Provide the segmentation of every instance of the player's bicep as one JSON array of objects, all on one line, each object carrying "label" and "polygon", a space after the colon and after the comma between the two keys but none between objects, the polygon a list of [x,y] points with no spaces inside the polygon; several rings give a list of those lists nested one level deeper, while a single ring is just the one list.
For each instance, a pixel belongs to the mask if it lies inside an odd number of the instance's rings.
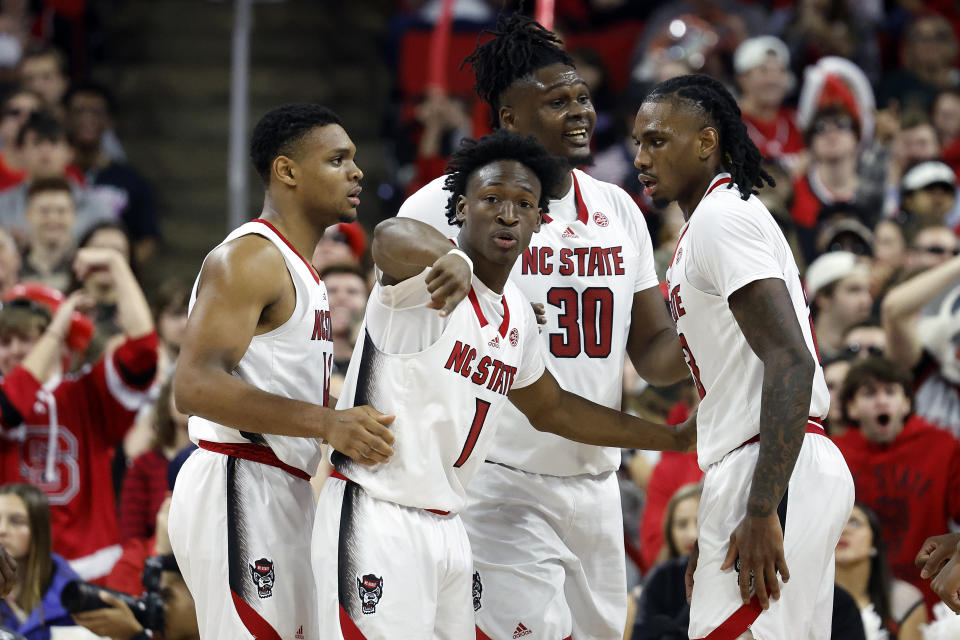
[{"label": "player's bicep", "polygon": [[803,353],[812,361],[786,284],[781,278],[765,278],[748,283],[729,295],[729,305],[735,319],[750,347],[766,365],[775,354],[787,352],[796,357],[803,357]]},{"label": "player's bicep", "polygon": [[533,383],[523,387],[514,387],[509,394],[509,400],[525,415],[532,425],[536,428],[546,420],[548,413],[560,404],[563,392],[556,380],[548,370],[544,370],[542,375]]}]

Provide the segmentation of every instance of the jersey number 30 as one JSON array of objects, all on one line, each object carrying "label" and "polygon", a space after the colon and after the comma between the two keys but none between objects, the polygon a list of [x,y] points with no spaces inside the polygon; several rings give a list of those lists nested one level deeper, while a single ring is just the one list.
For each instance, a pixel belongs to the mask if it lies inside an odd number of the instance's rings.
[{"label": "jersey number 30", "polygon": [[558,325],[562,332],[550,333],[549,338],[550,353],[556,358],[577,358],[583,351],[589,358],[604,358],[610,356],[611,350],[614,300],[612,291],[608,288],[593,287],[585,289],[580,296],[575,288],[563,287],[553,287],[547,293],[547,302],[551,305],[559,308]]}]

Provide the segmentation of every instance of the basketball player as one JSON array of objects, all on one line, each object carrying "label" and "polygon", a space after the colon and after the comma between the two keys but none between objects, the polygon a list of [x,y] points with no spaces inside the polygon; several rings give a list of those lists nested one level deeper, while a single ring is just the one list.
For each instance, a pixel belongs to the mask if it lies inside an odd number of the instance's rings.
[{"label": "basketball player", "polygon": [[[658,287],[651,241],[642,215],[632,199],[618,186],[598,181],[573,167],[590,162],[590,140],[596,119],[588,89],[554,34],[522,15],[500,19],[494,39],[481,46],[468,59],[476,74],[476,90],[490,104],[498,127],[535,138],[569,168],[559,188],[550,194],[549,212],[532,245],[515,265],[511,278],[531,302],[546,304],[547,324],[542,335],[547,367],[563,388],[607,407],[620,408],[622,365],[627,354],[646,381],[663,386],[688,377],[677,337]],[[572,442],[535,429],[516,407],[505,408],[497,438],[485,464],[470,488],[464,519],[485,591],[477,617],[481,638],[507,638],[530,631],[530,639],[616,640],[622,637],[626,616],[625,562],[619,488],[615,474],[621,457],[619,449]],[[447,195],[439,178],[406,200],[398,215],[425,222],[452,238],[457,232],[442,215]],[[510,495],[511,510],[501,508]]]},{"label": "basketball player", "polygon": [[[536,428],[590,444],[634,448],[681,449],[692,443],[693,423],[677,429],[631,417],[562,390],[544,365],[536,320],[530,304],[509,277],[513,265],[537,229],[550,192],[564,172],[538,143],[501,130],[461,149],[453,156],[446,180],[449,220],[460,228],[457,247],[436,230],[417,222],[389,220],[378,227],[372,252],[382,275],[368,301],[364,339],[354,350],[339,406],[371,402],[395,413],[396,454],[389,464],[363,468],[337,452],[331,456],[336,471],[323,489],[314,534],[314,572],[322,601],[321,636],[334,638],[341,625],[345,638],[430,638],[459,639],[476,637],[474,610],[482,601],[485,587],[481,576],[474,575],[469,542],[457,513],[466,505],[465,486],[483,463],[501,423],[499,415],[511,401]],[[519,485],[501,507],[511,513],[510,502],[532,490]],[[457,291],[468,291],[467,299],[453,307],[448,298]]]},{"label": "basketball player", "polygon": [[706,76],[683,76],[657,85],[638,110],[633,134],[639,146],[635,161],[646,194],[665,204],[676,200],[686,219],[668,274],[670,305],[684,352],[701,398],[698,421],[698,461],[706,473],[699,515],[699,561],[695,552],[689,634],[691,638],[825,639],[830,637],[834,566],[833,551],[853,505],[853,482],[842,456],[819,425],[829,408],[829,394],[821,370],[798,270],[788,245],[772,216],[755,196],[755,189],[774,182],[760,166],[761,156],[749,138],[735,100],[720,83]]},{"label": "basketball player", "polygon": [[256,126],[251,139],[251,160],[267,186],[262,217],[239,227],[207,256],[193,290],[186,333],[173,382],[178,409],[190,414],[189,435],[200,447],[185,463],[174,491],[169,520],[169,537],[186,582],[196,601],[200,633],[203,638],[317,639],[316,600],[309,559],[315,500],[309,482],[321,458],[321,439],[364,465],[387,461],[393,438],[386,426],[391,419],[364,405],[340,412],[326,408],[333,357],[329,308],[323,283],[307,259],[328,225],[355,218],[362,175],[354,160],[355,148],[336,115],[319,105],[288,105],[267,113]]}]

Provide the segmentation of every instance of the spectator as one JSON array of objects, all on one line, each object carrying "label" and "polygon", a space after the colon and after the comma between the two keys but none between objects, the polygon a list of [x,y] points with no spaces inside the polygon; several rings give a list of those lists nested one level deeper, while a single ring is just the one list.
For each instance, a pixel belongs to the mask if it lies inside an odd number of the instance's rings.
[{"label": "spectator", "polygon": [[762,36],[745,40],[737,49],[732,60],[741,92],[739,103],[742,117],[751,138],[765,158],[780,161],[789,169],[797,167],[804,144],[803,136],[796,124],[794,112],[783,107],[783,103],[794,81],[789,69],[790,61],[788,49],[782,41],[772,36]]},{"label": "spectator", "polygon": [[824,207],[821,211],[820,218],[823,223],[817,235],[816,247],[818,255],[835,251],[847,251],[859,256],[873,257],[874,233],[859,220],[868,217],[855,206],[844,203]]},{"label": "spectator", "polygon": [[906,262],[907,246],[903,227],[897,222],[891,219],[883,219],[878,222],[874,230],[874,259],[871,271],[871,291],[876,301],[882,298],[893,279],[899,275]]},{"label": "spectator", "polygon": [[18,280],[22,262],[20,254],[14,239],[7,231],[0,227],[0,297],[8,291]]},{"label": "spectator", "polygon": [[[960,258],[955,255],[945,262],[921,273],[890,290],[883,302],[881,315],[882,323],[887,335],[888,353],[891,360],[913,372],[915,383],[914,390],[914,412],[931,423],[948,431],[960,438],[960,357],[957,346],[960,328]],[[942,298],[935,313],[921,318],[921,311],[936,298]]]},{"label": "spectator", "polygon": [[[15,475],[43,489],[51,503],[54,549],[69,560],[79,575],[88,581],[106,576],[121,553],[109,461],[112,450],[129,428],[138,409],[147,402],[156,367],[156,335],[146,301],[124,257],[109,249],[85,248],[78,252],[74,265],[81,282],[98,270],[108,272],[115,282],[120,321],[126,336],[125,342],[77,376],[59,379],[73,309],[83,302],[84,293],[76,293],[59,305],[51,321],[41,305],[28,301],[26,307],[7,304],[0,310],[0,374],[5,375],[0,389],[3,423],[8,429],[22,426],[22,439],[14,446],[5,447],[1,468],[6,475]],[[18,343],[3,339],[12,335],[18,336]]]},{"label": "spectator", "polygon": [[957,175],[960,175],[960,89],[955,88],[941,91],[935,100],[931,116],[932,122],[936,130],[942,151],[942,160],[951,167]]},{"label": "spectator", "polygon": [[956,178],[952,169],[942,162],[936,161],[925,161],[915,166],[905,174],[901,183],[901,211],[908,226],[919,227],[934,225],[946,225],[948,216],[955,208],[957,203]]},{"label": "spectator", "polygon": [[158,380],[165,380],[169,377],[179,352],[186,326],[188,306],[191,294],[191,289],[190,285],[177,279],[171,279],[163,282],[158,286],[152,310],[160,343],[158,369]]},{"label": "spectator", "polygon": [[414,173],[406,188],[407,195],[411,195],[429,182],[443,174],[449,155],[458,148],[461,140],[472,135],[472,122],[468,104],[460,98],[446,95],[439,91],[429,91],[415,107],[414,112],[417,130],[410,133],[419,134],[417,142],[413,143],[417,150],[413,165]]},{"label": "spectator", "polygon": [[22,160],[18,152],[16,140],[19,130],[26,122],[32,113],[41,109],[43,102],[40,96],[26,89],[19,89],[8,95],[4,101],[0,115],[0,191],[16,185],[23,181],[27,177],[22,168]]},{"label": "spectator", "polygon": [[22,83],[25,88],[38,94],[44,100],[44,107],[58,115],[62,115],[62,100],[67,89],[69,80],[67,59],[62,52],[51,46],[26,52],[20,60],[20,74]]},{"label": "spectator", "polygon": [[75,165],[83,174],[90,188],[104,195],[111,202],[113,218],[122,220],[130,235],[133,245],[134,262],[140,267],[154,254],[160,234],[156,213],[156,204],[152,190],[140,173],[126,164],[111,158],[103,144],[105,133],[111,129],[115,110],[114,98],[104,86],[93,83],[82,83],[72,87],[64,98],[68,136],[75,152]]},{"label": "spectator", "polygon": [[[895,205],[900,206],[900,183],[908,170],[921,162],[940,160],[941,148],[936,131],[925,112],[907,111],[902,114],[898,130],[894,134],[890,146],[890,157],[887,170],[887,184],[892,193],[887,194],[887,199],[893,199]],[[896,212],[896,206],[891,210],[887,204],[884,211]]]},{"label": "spectator", "polygon": [[844,382],[841,398],[845,419],[853,428],[834,440],[844,456],[853,476],[858,499],[875,511],[880,521],[884,540],[889,544],[888,559],[894,577],[907,581],[923,591],[929,607],[937,601],[928,585],[922,584],[913,564],[915,554],[927,537],[946,530],[950,520],[960,518],[960,443],[950,434],[933,426],[910,410],[910,374],[903,368],[883,358],[872,358],[854,364]]},{"label": "spectator", "polygon": [[957,254],[959,241],[955,233],[950,229],[940,224],[921,227],[914,234],[909,251],[906,258],[906,264],[911,273],[926,270],[944,263]]},{"label": "spectator", "polygon": [[22,257],[21,280],[43,283],[65,292],[71,280],[71,265],[75,251],[74,230],[76,223],[75,203],[71,187],[65,179],[60,177],[49,177],[35,179],[27,189],[26,219],[29,231],[29,240]]},{"label": "spectator", "polygon": [[851,357],[845,354],[836,358],[824,361],[822,365],[824,376],[830,395],[830,406],[828,415],[823,425],[827,433],[832,437],[842,435],[847,429],[842,412],[842,406],[839,399],[843,382],[851,366]]},{"label": "spectator", "polygon": [[154,536],[158,510],[168,495],[167,480],[167,468],[169,460],[190,443],[187,427],[187,416],[176,410],[171,391],[171,384],[168,379],[161,387],[155,410],[153,448],[135,459],[125,477],[119,508],[119,526],[121,543],[133,538],[150,539]]},{"label": "spectator", "polygon": [[356,339],[355,330],[363,316],[369,292],[368,291],[364,272],[358,267],[348,264],[328,266],[319,273],[326,287],[331,311],[331,324],[334,346],[334,372],[344,376],[350,360]]},{"label": "spectator", "polygon": [[886,335],[882,326],[876,322],[869,320],[857,324],[847,330],[843,338],[845,347],[844,354],[852,358],[863,359],[870,357],[884,356],[886,346]]},{"label": "spectator", "polygon": [[8,228],[24,229],[26,197],[29,181],[40,178],[57,177],[70,177],[75,204],[77,221],[74,232],[77,238],[99,221],[112,219],[112,214],[106,201],[102,195],[92,191],[84,186],[82,175],[69,165],[72,155],[63,127],[50,113],[36,112],[31,115],[18,134],[17,145],[29,180],[0,192],[0,224]]},{"label": "spectator", "polygon": [[357,221],[350,223],[339,223],[328,228],[315,248],[311,263],[319,272],[331,265],[338,264],[360,264],[366,251],[367,241],[366,233]]},{"label": "spectator", "polygon": [[860,610],[867,640],[922,640],[921,626],[927,622],[926,610],[922,593],[915,586],[891,576],[886,547],[879,520],[874,512],[864,504],[856,503],[837,545],[835,556],[836,570],[836,583],[853,596]]},{"label": "spectator", "polygon": [[6,484],[0,487],[0,541],[18,564],[16,583],[8,597],[0,601],[0,623],[5,627],[22,635],[28,640],[50,640],[53,627],[74,626],[74,622],[61,605],[60,596],[65,584],[79,578],[63,558],[51,551],[51,516],[47,498],[42,491],[28,484]]},{"label": "spectator", "polygon": [[698,539],[697,514],[702,488],[700,484],[688,484],[677,490],[668,503],[662,529],[666,544],[661,554],[662,560],[647,577],[640,597],[636,619],[632,635],[632,640],[647,640],[686,639],[689,622],[689,605],[686,599],[684,578],[688,557]]},{"label": "spectator", "polygon": [[879,54],[874,25],[860,16],[855,16],[852,3],[842,0],[799,0],[794,3],[793,14],[784,31],[784,39],[790,48],[796,69],[801,70],[827,56],[847,58],[858,65],[872,81],[877,81],[879,73]]},{"label": "spectator", "polygon": [[881,108],[885,108],[895,101],[903,110],[914,109],[929,113],[939,90],[958,87],[958,72],[954,65],[957,57],[957,39],[949,23],[943,17],[930,13],[918,15],[908,27],[903,37],[903,67],[886,74],[882,80],[878,92],[878,103]]},{"label": "spectator", "polygon": [[842,338],[851,327],[866,320],[870,315],[872,300],[869,288],[869,265],[850,252],[836,251],[819,256],[808,268],[806,274],[806,289],[812,310],[820,355],[825,359],[835,358],[846,348]]}]

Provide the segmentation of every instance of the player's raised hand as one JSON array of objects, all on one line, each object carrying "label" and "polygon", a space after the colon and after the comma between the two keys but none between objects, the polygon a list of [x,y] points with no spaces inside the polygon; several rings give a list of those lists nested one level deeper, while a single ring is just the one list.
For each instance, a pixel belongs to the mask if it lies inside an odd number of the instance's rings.
[{"label": "player's raised hand", "polygon": [[769,609],[769,599],[779,600],[780,594],[780,586],[777,576],[778,571],[785,582],[789,581],[789,571],[785,560],[783,546],[783,534],[777,513],[766,516],[746,516],[730,536],[730,544],[727,554],[721,567],[721,572],[735,566],[739,574],[738,578],[743,604],[749,603],[751,598],[751,587],[763,609]]},{"label": "player's raised hand", "polygon": [[685,582],[686,596],[687,603],[690,604],[692,600],[692,594],[694,586],[694,575],[697,567],[699,555],[699,547],[697,542],[695,542],[690,554],[685,572],[684,581]]},{"label": "player's raised hand", "polygon": [[921,579],[927,579],[936,576],[944,565],[954,553],[960,544],[960,533],[950,533],[927,538],[923,544],[915,559],[915,565],[921,569]]},{"label": "player's raised hand", "polygon": [[372,465],[388,461],[393,454],[392,444],[395,438],[393,434],[386,426],[393,422],[396,416],[383,414],[369,406],[364,405],[344,410],[335,411],[326,429],[325,438],[337,451],[364,465]]},{"label": "player's raised hand", "polygon": [[435,261],[425,280],[428,290],[431,295],[431,301],[427,307],[439,310],[441,316],[448,316],[468,294],[471,287],[472,272],[471,267],[465,259],[456,253],[451,252],[444,255]]}]

